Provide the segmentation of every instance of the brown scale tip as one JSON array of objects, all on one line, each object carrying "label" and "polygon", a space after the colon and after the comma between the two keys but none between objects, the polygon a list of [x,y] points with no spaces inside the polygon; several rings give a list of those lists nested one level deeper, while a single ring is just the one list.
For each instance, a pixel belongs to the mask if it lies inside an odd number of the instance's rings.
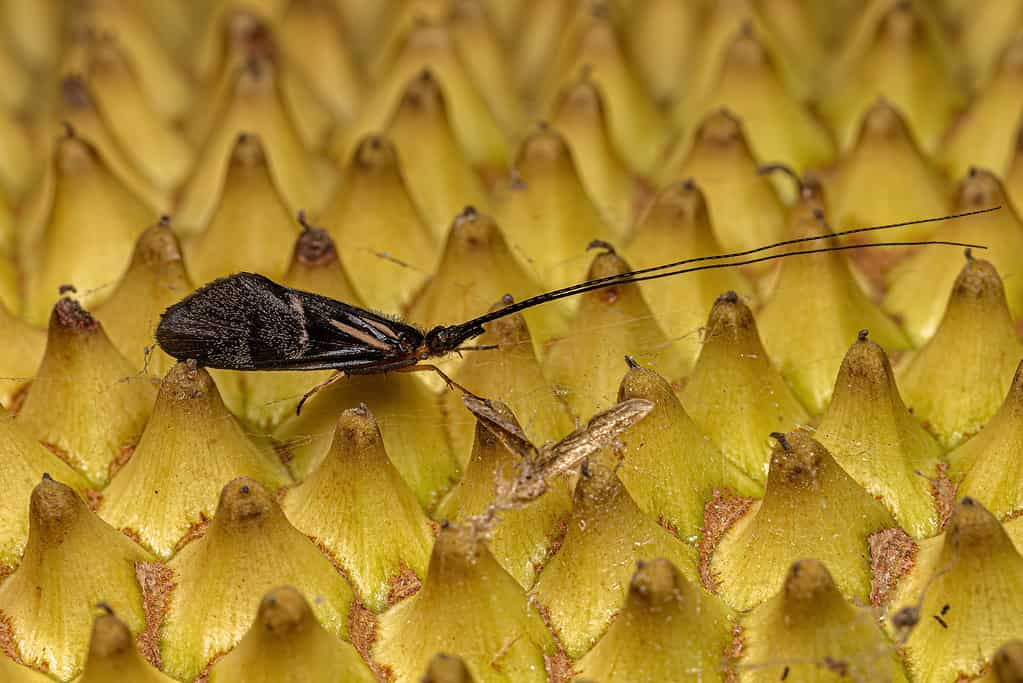
[{"label": "brown scale tip", "polygon": [[234,480],[225,485],[221,493],[214,524],[221,522],[236,527],[258,526],[272,513],[273,499],[266,489],[254,480],[243,477]]},{"label": "brown scale tip", "polygon": [[465,221],[473,221],[477,219],[479,215],[476,208],[474,206],[468,205],[458,214],[457,219]]},{"label": "brown scale tip", "polygon": [[276,81],[277,69],[273,55],[261,54],[248,56],[238,70],[233,89],[238,97],[256,100],[267,97],[273,97]]},{"label": "brown scale tip", "polygon": [[470,252],[480,249],[486,250],[503,243],[504,238],[498,226],[490,215],[474,211],[470,213],[462,212],[453,220],[449,242],[462,252]]},{"label": "brown scale tip", "polygon": [[344,410],[338,418],[335,429],[335,435],[334,444],[342,447],[346,453],[363,452],[382,442],[378,424],[367,405],[363,403],[357,407]]},{"label": "brown scale tip", "polygon": [[574,493],[574,506],[582,517],[604,510],[617,499],[626,494],[624,486],[617,475],[617,469],[621,462],[620,455],[604,452],[583,460],[580,470],[581,478],[577,483]]},{"label": "brown scale tip", "polygon": [[648,604],[667,604],[678,601],[680,595],[679,576],[677,569],[667,559],[658,558],[648,561],[637,561],[637,568],[630,582],[629,590],[631,599],[637,599]]},{"label": "brown scale tip", "polygon": [[181,248],[177,237],[171,228],[170,217],[164,216],[156,223],[145,230],[136,241],[132,259],[133,264],[158,265],[182,261]]},{"label": "brown scale tip", "polygon": [[789,486],[808,486],[815,482],[818,470],[828,451],[802,431],[790,431],[788,435],[775,432],[769,436],[779,443],[780,448],[775,448],[771,455],[770,470],[767,475],[768,489],[772,486],[771,482],[787,482]]},{"label": "brown scale tip", "polygon": [[261,138],[258,134],[243,132],[238,134],[231,156],[231,163],[246,166],[254,166],[265,163],[265,153]]},{"label": "brown scale tip", "polygon": [[334,263],[338,257],[335,244],[325,229],[312,225],[307,219],[304,211],[298,211],[298,221],[303,230],[296,241],[294,256],[295,260],[307,266],[322,266]]},{"label": "brown scale tip", "polygon": [[42,481],[34,487],[30,497],[30,538],[34,532],[38,534],[43,542],[55,544],[60,543],[83,511],[84,505],[74,490],[44,474]]},{"label": "brown scale tip", "polygon": [[568,147],[562,136],[545,122],[541,120],[537,125],[537,129],[524,140],[521,146],[517,157],[516,166],[526,166],[534,163],[545,165],[569,158]]},{"label": "brown scale tip", "polygon": [[[601,248],[605,250],[594,257],[587,272],[586,279],[591,280],[620,276],[632,270],[628,263],[614,251],[610,244],[599,244],[595,245],[591,244],[589,248]],[[592,297],[607,304],[615,304],[629,288],[637,286],[628,279],[624,279],[619,282],[614,282],[602,288],[584,293],[583,296],[588,298]]]},{"label": "brown scale tip", "polygon": [[995,267],[987,260],[973,258],[972,254],[967,254],[966,263],[954,283],[952,290],[952,300],[961,300],[966,299],[993,302],[1004,300],[1004,285]]},{"label": "brown scale tip", "polygon": [[226,34],[231,41],[237,43],[244,43],[246,47],[256,47],[256,43],[272,41],[270,31],[262,19],[250,11],[243,9],[234,9],[224,25]]},{"label": "brown scale tip", "polygon": [[217,390],[213,379],[205,369],[199,368],[195,360],[189,359],[175,364],[165,375],[160,385],[159,398],[163,400],[180,401],[189,401],[203,398],[215,393]]},{"label": "brown scale tip", "polygon": [[65,329],[77,332],[87,332],[96,330],[99,325],[97,321],[89,312],[84,309],[76,299],[61,297],[54,306],[51,323]]},{"label": "brown scale tip", "polygon": [[972,166],[957,187],[957,210],[965,211],[980,208],[984,208],[1005,203],[1005,193],[1001,183],[997,176],[989,170]]},{"label": "brown scale tip", "polygon": [[602,114],[604,107],[599,91],[591,79],[589,71],[584,68],[578,79],[572,84],[566,87],[561,93],[559,105],[561,108],[594,114]]},{"label": "brown scale tip", "polygon": [[1015,640],[1006,643],[997,650],[992,660],[993,669],[999,683],[1023,683],[1023,640]]},{"label": "brown scale tip", "polygon": [[912,6],[912,2],[903,2],[899,1],[882,19],[882,34],[886,39],[904,43],[913,39],[920,27]]},{"label": "brown scale tip", "polygon": [[442,113],[445,108],[444,97],[439,85],[431,70],[427,68],[421,71],[414,79],[409,82],[402,95],[400,108],[418,110],[435,114]]},{"label": "brown scale tip", "polygon": [[425,676],[421,679],[421,683],[472,683],[473,679],[463,660],[459,657],[443,653],[439,653],[431,659]]},{"label": "brown scale tip", "polygon": [[706,200],[697,183],[689,179],[685,181],[673,183],[664,188],[656,197],[648,215],[656,215],[667,222],[676,223],[680,222],[686,225],[703,222],[708,219]]},{"label": "brown scale tip", "polygon": [[509,173],[509,181],[508,185],[511,190],[523,190],[528,187],[528,183],[522,176],[518,169],[512,169]]},{"label": "brown scale tip", "polygon": [[397,156],[393,143],[383,135],[372,134],[363,138],[358,144],[355,154],[355,164],[362,168],[376,170],[384,170],[394,167],[397,162]]},{"label": "brown scale tip", "polygon": [[637,369],[641,368],[640,364],[631,356],[625,354],[624,359],[627,365],[631,369]]},{"label": "brown scale tip", "polygon": [[500,303],[506,306],[512,305],[514,302],[514,297],[509,293],[505,293],[501,298]]},{"label": "brown scale tip", "polygon": [[476,565],[481,555],[486,549],[485,541],[474,526],[469,524],[457,525],[444,520],[441,524],[441,528],[436,537],[428,572],[433,577],[436,569],[442,575],[450,571],[463,574],[469,567]]},{"label": "brown scale tip", "polygon": [[824,564],[815,559],[804,559],[794,562],[790,567],[784,585],[785,593],[787,597],[803,601],[818,599],[822,593],[837,589],[836,588],[833,578]]},{"label": "brown scale tip", "polygon": [[108,658],[120,656],[133,650],[133,638],[129,627],[114,614],[112,609],[104,603],[100,603],[99,608],[107,610],[94,619],[89,649],[90,655],[102,658]]},{"label": "brown scale tip", "polygon": [[769,62],[769,58],[763,46],[756,36],[752,22],[745,21],[726,52],[726,60],[731,64],[741,67],[755,67],[763,65]]},{"label": "brown scale tip", "polygon": [[608,241],[597,239],[595,239],[587,244],[586,250],[588,251],[596,249],[602,249],[604,254],[614,255],[617,253],[613,245]]},{"label": "brown scale tip", "polygon": [[720,304],[734,304],[739,302],[739,296],[734,290],[730,290],[722,294],[717,297],[716,302]]},{"label": "brown scale tip", "polygon": [[906,124],[901,114],[885,97],[881,96],[874,103],[868,111],[864,114],[860,129],[861,137],[883,138],[887,139],[906,133]]},{"label": "brown scale tip", "polygon": [[271,590],[260,602],[257,614],[257,619],[267,633],[276,636],[287,636],[308,623],[312,617],[312,613],[308,603],[302,594],[290,585]]},{"label": "brown scale tip", "polygon": [[869,329],[861,329],[858,333],[857,338],[859,342],[864,342],[868,340],[869,333]]},{"label": "brown scale tip", "polygon": [[975,499],[970,497],[965,497],[954,506],[946,528],[947,538],[955,552],[968,550],[986,555],[999,547],[1011,547],[1011,543],[997,518]]},{"label": "brown scale tip", "polygon": [[[73,108],[88,108],[93,106],[93,101],[86,82],[82,76],[75,74],[62,78],[60,85],[61,100],[66,107]],[[74,137],[74,130],[69,123],[63,122],[66,128],[68,137]]]},{"label": "brown scale tip", "polygon": [[736,115],[726,108],[722,108],[711,114],[701,123],[697,132],[697,139],[702,142],[720,145],[728,145],[741,140],[743,135],[740,120]]}]

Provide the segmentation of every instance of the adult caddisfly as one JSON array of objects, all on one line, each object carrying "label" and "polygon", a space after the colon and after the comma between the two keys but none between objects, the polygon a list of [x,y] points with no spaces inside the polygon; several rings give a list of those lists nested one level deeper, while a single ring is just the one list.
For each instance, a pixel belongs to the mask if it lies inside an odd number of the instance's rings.
[{"label": "adult caddisfly", "polygon": [[344,375],[427,370],[436,372],[451,386],[459,386],[429,361],[459,350],[464,342],[483,334],[485,323],[552,301],[619,284],[664,278],[697,271],[734,267],[795,256],[867,248],[920,245],[943,245],[978,248],[984,246],[950,241],[910,241],[833,245],[745,258],[764,251],[847,235],[965,217],[999,209],[998,207],[946,216],[850,230],[825,235],[787,240],[744,251],[692,258],[591,280],[526,298],[503,308],[460,323],[424,330],[409,323],[316,294],[287,288],[255,273],[238,273],[207,284],[164,311],[155,338],[166,353],[180,360],[193,360],[203,366],[222,369],[262,371],[335,369],[341,373],[312,389],[299,403],[298,410],[311,394]]}]

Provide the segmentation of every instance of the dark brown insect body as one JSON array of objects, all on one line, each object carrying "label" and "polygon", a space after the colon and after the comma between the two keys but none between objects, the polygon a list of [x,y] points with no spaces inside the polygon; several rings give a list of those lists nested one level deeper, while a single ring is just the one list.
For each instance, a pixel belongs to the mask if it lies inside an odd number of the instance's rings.
[{"label": "dark brown insect body", "polygon": [[206,367],[236,370],[315,370],[334,369],[348,375],[414,370],[434,370],[451,385],[456,385],[437,368],[424,362],[457,351],[464,342],[484,333],[483,324],[544,303],[619,284],[663,278],[695,271],[734,267],[794,256],[854,249],[923,244],[938,244],[979,248],[984,246],[945,241],[899,242],[842,245],[776,253],[755,258],[697,265],[691,263],[739,258],[775,248],[845,235],[950,219],[992,211],[996,208],[919,221],[850,230],[825,236],[794,239],[736,253],[699,257],[598,279],[541,294],[456,325],[441,326],[425,331],[402,321],[312,293],[287,288],[255,273],[239,273],[207,284],[166,310],[155,333],[162,350],[180,360],[193,360]]},{"label": "dark brown insect body", "polygon": [[452,328],[435,328],[428,332],[398,320],[312,293],[286,288],[259,274],[239,273],[210,283],[166,310],[156,331],[157,342],[168,354],[179,359],[192,359],[206,367],[239,370],[310,370],[339,369],[349,374],[369,374],[402,369],[451,351],[467,339],[482,333],[482,328],[451,333]]}]

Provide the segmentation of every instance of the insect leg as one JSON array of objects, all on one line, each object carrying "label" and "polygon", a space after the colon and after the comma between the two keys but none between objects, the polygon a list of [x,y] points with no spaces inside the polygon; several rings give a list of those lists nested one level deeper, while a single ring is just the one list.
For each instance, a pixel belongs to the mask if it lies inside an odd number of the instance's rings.
[{"label": "insect leg", "polygon": [[464,394],[482,400],[482,398],[456,382],[445,373],[437,366],[430,364],[418,364],[401,368],[393,371],[400,372],[417,372],[430,371],[434,372],[441,377],[447,385],[449,389],[458,389]]},{"label": "insect leg", "polygon": [[345,376],[344,372],[338,371],[326,380],[316,385],[306,392],[300,400],[296,408],[296,415],[299,415],[305,402],[315,394],[337,382]]}]

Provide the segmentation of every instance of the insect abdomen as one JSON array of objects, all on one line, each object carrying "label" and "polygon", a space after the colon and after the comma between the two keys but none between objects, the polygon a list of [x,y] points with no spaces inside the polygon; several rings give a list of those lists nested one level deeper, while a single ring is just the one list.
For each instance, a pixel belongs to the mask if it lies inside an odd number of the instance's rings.
[{"label": "insect abdomen", "polygon": [[249,273],[239,273],[210,283],[171,307],[164,313],[156,332],[157,341],[163,350],[179,360],[193,359],[206,367],[242,370],[260,369],[269,359],[278,361],[300,357],[309,343],[304,309],[300,298],[293,292],[261,276]]}]

